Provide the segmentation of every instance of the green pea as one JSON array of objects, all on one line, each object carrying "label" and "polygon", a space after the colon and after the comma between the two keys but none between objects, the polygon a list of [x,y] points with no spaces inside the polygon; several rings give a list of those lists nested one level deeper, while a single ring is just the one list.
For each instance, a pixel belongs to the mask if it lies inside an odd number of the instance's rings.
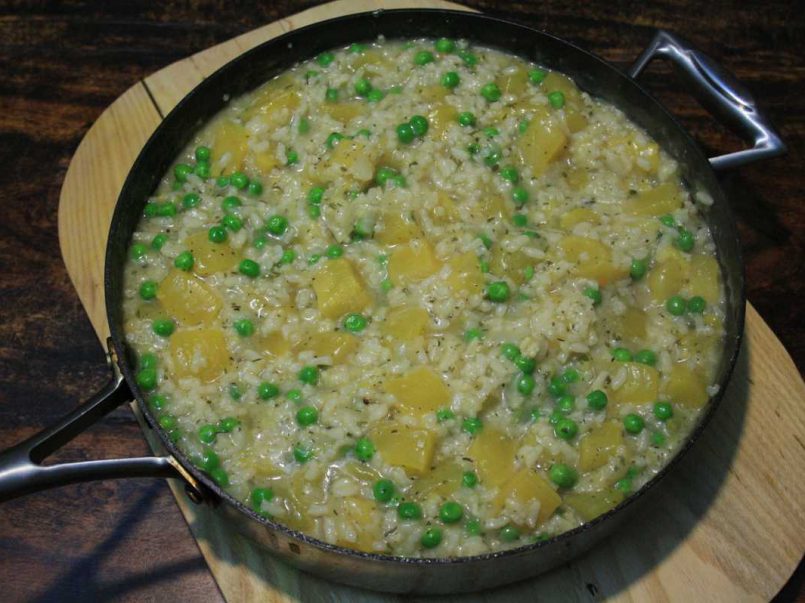
[{"label": "green pea", "polygon": [[421,115],[413,115],[409,121],[409,124],[414,132],[415,136],[420,137],[424,136],[427,132],[429,128],[429,124],[427,118]]},{"label": "green pea", "polygon": [[457,87],[460,83],[460,77],[458,73],[454,71],[450,71],[443,74],[441,80],[441,84],[445,87],[449,89],[453,89]]},{"label": "green pea", "polygon": [[208,238],[211,242],[216,243],[224,243],[227,239],[227,234],[226,229],[222,226],[214,226],[209,229],[208,234]]},{"label": "green pea", "polygon": [[174,168],[174,176],[177,182],[183,183],[187,181],[187,177],[194,171],[190,165],[179,163]]},{"label": "green pea", "polygon": [[156,282],[151,280],[145,280],[141,285],[139,289],[139,293],[140,297],[144,300],[151,300],[156,297],[157,291],[158,286]]},{"label": "green pea", "polygon": [[535,388],[536,384],[535,380],[533,376],[528,374],[520,374],[517,378],[515,384],[516,388],[518,392],[525,396],[531,395]]},{"label": "green pea", "polygon": [[376,88],[372,88],[368,93],[366,97],[368,102],[372,103],[376,103],[381,101],[385,96],[385,92]]},{"label": "green pea", "polygon": [[310,129],[310,122],[308,118],[303,117],[299,121],[297,129],[299,134],[306,134]]},{"label": "green pea", "polygon": [[675,295],[668,298],[665,305],[668,312],[674,316],[680,316],[685,313],[686,307],[686,301],[680,295]]},{"label": "green pea", "polygon": [[533,84],[537,85],[543,82],[547,75],[547,71],[537,68],[529,71],[528,73],[529,81]]},{"label": "green pea", "polygon": [[479,267],[481,272],[485,274],[490,272],[490,267],[488,261],[487,261],[483,259],[479,259]]},{"label": "green pea", "polygon": [[178,426],[178,422],[175,416],[169,414],[165,414],[158,418],[158,423],[163,430],[169,431],[173,430]]},{"label": "green pea", "polygon": [[474,66],[478,63],[478,57],[471,52],[467,50],[461,50],[457,53],[466,66],[470,68]]},{"label": "green pea", "polygon": [[304,383],[310,385],[316,385],[319,380],[319,370],[316,366],[310,365],[305,366],[299,371],[298,376],[299,380]]},{"label": "green pea", "polygon": [[341,133],[335,132],[330,133],[325,141],[325,146],[329,149],[333,149],[336,144],[345,138]]},{"label": "green pea", "polygon": [[558,421],[554,427],[554,433],[556,437],[565,440],[571,440],[578,434],[578,425],[571,419],[567,418],[563,418]]},{"label": "green pea", "polygon": [[315,60],[322,67],[328,67],[335,59],[335,54],[329,51],[325,51],[318,55]]},{"label": "green pea", "polygon": [[292,263],[296,257],[296,252],[292,249],[285,249],[278,263],[282,265],[286,265]]},{"label": "green pea", "polygon": [[331,259],[335,259],[343,256],[344,252],[344,248],[340,245],[336,244],[331,244],[333,245],[328,246],[325,252],[326,256]]},{"label": "green pea", "polygon": [[242,392],[240,386],[236,383],[231,383],[228,388],[229,395],[232,400],[236,401],[240,400],[242,396]]},{"label": "green pea", "polygon": [[139,262],[145,258],[147,254],[147,246],[141,243],[136,243],[131,246],[129,254],[132,260]]},{"label": "green pea", "polygon": [[500,353],[503,354],[503,357],[513,362],[519,358],[522,354],[519,347],[512,343],[504,343],[500,348]]},{"label": "green pea", "polygon": [[220,457],[212,448],[204,446],[199,459],[201,468],[208,472],[220,466]]},{"label": "green pea", "polygon": [[668,402],[661,402],[659,401],[654,404],[653,408],[653,412],[656,418],[661,421],[666,421],[673,417],[673,406]]},{"label": "green pea", "polygon": [[567,386],[565,382],[559,377],[555,377],[549,380],[548,389],[549,393],[554,397],[560,397],[566,393]]},{"label": "green pea", "polygon": [[488,138],[492,138],[500,134],[500,132],[497,128],[493,127],[487,127],[482,130],[482,131],[484,135]]},{"label": "green pea", "polygon": [[502,152],[498,144],[493,144],[485,147],[483,155],[484,162],[487,166],[492,167],[496,166],[499,162],[502,156]]},{"label": "green pea", "polygon": [[462,485],[469,488],[474,488],[478,482],[478,478],[476,473],[472,471],[465,471],[462,476]]},{"label": "green pea", "polygon": [[508,166],[500,169],[500,176],[505,180],[515,184],[519,181],[519,174],[516,168],[512,166]]},{"label": "green pea", "polygon": [[438,546],[442,540],[442,531],[437,527],[432,527],[425,530],[420,538],[420,542],[423,547],[427,549],[432,549]]},{"label": "green pea", "polygon": [[240,425],[240,421],[234,417],[225,417],[219,421],[218,426],[219,432],[226,433],[230,433]]},{"label": "green pea", "polygon": [[614,488],[624,493],[625,494],[629,494],[632,490],[632,480],[628,478],[622,478],[622,479],[615,481]]},{"label": "green pea", "polygon": [[274,398],[279,395],[280,391],[278,386],[276,384],[268,382],[261,382],[258,386],[257,390],[259,398],[263,400],[268,400]]},{"label": "green pea", "polygon": [[655,353],[651,350],[647,349],[643,349],[634,354],[634,361],[640,363],[645,364],[650,366],[654,366],[657,361],[657,357]]},{"label": "green pea", "polygon": [[286,398],[291,401],[297,404],[302,402],[302,391],[296,388],[292,388],[286,392]]},{"label": "green pea", "polygon": [[601,390],[594,390],[589,393],[586,397],[587,402],[589,407],[594,410],[602,410],[607,407],[608,402],[608,398],[605,392]]},{"label": "green pea", "polygon": [[211,175],[211,169],[209,163],[205,161],[200,161],[196,164],[194,172],[197,176],[203,180],[208,179]]},{"label": "green pea", "polygon": [[681,229],[679,233],[674,242],[674,245],[679,249],[684,252],[690,252],[694,247],[695,243],[695,239],[693,234],[689,231],[685,229]]},{"label": "green pea", "polygon": [[474,114],[470,112],[461,112],[458,116],[458,123],[463,127],[470,127],[476,125],[476,118]]},{"label": "green pea", "polygon": [[497,303],[507,302],[511,294],[509,286],[505,281],[497,281],[491,283],[486,286],[486,297],[491,301]]},{"label": "green pea", "polygon": [[506,542],[514,542],[520,538],[520,533],[518,529],[514,526],[509,524],[500,529],[499,536],[501,541]]},{"label": "green pea", "polygon": [[229,484],[229,478],[227,473],[222,467],[217,467],[209,472],[210,476],[217,485],[222,488],[226,488]]},{"label": "green pea", "polygon": [[293,449],[293,455],[295,460],[301,464],[308,462],[313,456],[313,450],[309,448],[305,447],[301,445],[296,445]]},{"label": "green pea", "polygon": [[623,420],[623,424],[626,431],[631,434],[639,434],[643,430],[644,426],[644,421],[642,417],[638,414],[630,413],[625,416]]},{"label": "green pea", "polygon": [[594,306],[599,306],[602,302],[602,295],[600,289],[593,287],[586,287],[582,294],[592,300]]},{"label": "green pea", "polygon": [[526,132],[530,123],[528,119],[524,118],[519,121],[518,126],[518,131],[521,135],[522,134]]},{"label": "green pea", "polygon": [[419,504],[412,502],[401,502],[397,508],[398,517],[403,520],[416,520],[421,519],[423,515],[421,507]]},{"label": "green pea", "polygon": [[152,329],[155,334],[161,337],[168,337],[173,334],[176,326],[174,321],[170,319],[157,319],[152,322]]},{"label": "green pea", "polygon": [[481,419],[476,417],[471,417],[463,420],[462,423],[462,430],[470,434],[471,435],[475,435],[480,432],[483,428],[483,424]]},{"label": "green pea", "polygon": [[194,257],[190,251],[184,251],[177,255],[174,261],[174,266],[178,269],[186,272],[191,270],[194,265]]},{"label": "green pea", "polygon": [[[286,156],[286,165],[289,166],[297,164],[299,161],[299,156],[296,151],[291,149],[287,151]],[[261,193],[255,193],[251,192],[252,186],[256,183],[250,183],[249,187],[250,191],[249,192],[255,196],[257,196]],[[262,184],[260,184],[260,190],[262,193]]]},{"label": "green pea", "polygon": [[287,231],[289,224],[288,219],[281,215],[272,215],[266,223],[266,228],[268,232],[275,236],[282,236]]},{"label": "green pea", "polygon": [[243,225],[241,218],[234,214],[227,214],[223,216],[222,221],[223,226],[230,230],[234,232],[238,232],[242,229]]},{"label": "green pea", "polygon": [[483,338],[483,333],[482,329],[476,327],[472,328],[466,330],[464,334],[464,341],[469,342],[477,339],[479,340]]},{"label": "green pea", "polygon": [[611,354],[614,360],[620,362],[631,362],[633,358],[631,353],[628,349],[621,347],[617,347],[612,350]]},{"label": "green pea", "polygon": [[524,356],[520,356],[514,359],[514,363],[520,371],[526,374],[531,374],[535,371],[537,363],[535,359],[530,357]]},{"label": "green pea", "polygon": [[375,499],[379,502],[389,502],[392,498],[395,491],[395,487],[392,481],[388,479],[381,479],[376,481],[373,487],[373,494]]},{"label": "green pea", "polygon": [[374,455],[375,451],[375,447],[371,440],[365,437],[356,440],[354,451],[357,458],[363,461],[369,461]]},{"label": "green pea", "polygon": [[157,251],[161,250],[164,245],[168,240],[168,235],[163,233],[158,233],[160,234],[155,235],[150,244],[151,248]]},{"label": "green pea", "polygon": [[350,332],[357,333],[365,329],[368,323],[367,319],[362,315],[358,313],[351,313],[346,316],[343,322],[344,328]]},{"label": "green pea", "polygon": [[170,202],[165,202],[167,203],[158,204],[156,208],[156,215],[160,217],[171,217],[175,216],[177,212],[177,208],[174,204]]},{"label": "green pea", "polygon": [[435,414],[438,422],[443,422],[455,418],[455,414],[450,408],[444,408],[437,410]]},{"label": "green pea", "polygon": [[650,437],[651,445],[655,447],[661,447],[665,445],[666,441],[666,437],[660,432],[653,432]]},{"label": "green pea", "polygon": [[557,463],[551,466],[549,470],[549,476],[552,482],[562,488],[572,488],[578,480],[578,474],[573,468],[565,464]]},{"label": "green pea", "polygon": [[318,418],[318,412],[316,408],[312,406],[304,406],[297,411],[296,416],[296,420],[299,425],[304,427],[309,426],[317,422]]},{"label": "green pea", "polygon": [[223,176],[223,175],[216,178],[216,185],[220,188],[225,188],[229,186],[230,184],[230,180],[229,176]]},{"label": "green pea", "polygon": [[211,155],[211,151],[208,147],[204,146],[200,146],[195,149],[195,159],[198,161],[209,161]]},{"label": "green pea", "polygon": [[136,376],[136,381],[139,387],[144,390],[147,391],[153,390],[157,384],[157,374],[155,369],[151,368],[139,370]]},{"label": "green pea", "polygon": [[248,337],[254,334],[255,329],[254,325],[252,321],[248,319],[242,319],[234,321],[234,327],[239,336],[244,337]]},{"label": "green pea", "polygon": [[198,434],[199,440],[203,443],[208,444],[212,443],[216,440],[217,432],[216,427],[210,424],[206,424],[199,428]]},{"label": "green pea", "polygon": [[571,395],[564,395],[559,398],[556,402],[556,407],[559,412],[563,414],[569,414],[575,410],[575,398]]},{"label": "green pea", "polygon": [[257,487],[252,490],[250,497],[251,504],[253,509],[259,512],[262,510],[262,506],[264,502],[270,502],[274,497],[273,490],[269,488]]},{"label": "green pea", "polygon": [[190,209],[195,207],[199,205],[200,201],[200,196],[196,193],[188,193],[183,196],[182,200],[182,204],[185,209]]},{"label": "green pea", "polygon": [[234,209],[242,206],[242,200],[237,196],[233,195],[229,195],[223,199],[221,204],[222,210],[226,213],[232,212]]},{"label": "green pea", "polygon": [[547,96],[549,102],[553,108],[557,109],[561,109],[565,103],[565,99],[564,94],[560,91],[551,91]]},{"label": "green pea", "polygon": [[156,368],[157,364],[157,357],[153,354],[149,353],[145,353],[140,356],[139,361],[139,366],[141,369]]},{"label": "green pea", "polygon": [[311,204],[308,208],[308,214],[310,218],[315,220],[319,218],[321,214],[321,210],[319,206]]},{"label": "green pea", "polygon": [[[247,193],[252,196],[256,197],[260,196],[263,192],[263,186],[261,182],[252,180],[247,187]],[[289,164],[298,161],[298,155],[293,151],[288,152],[288,160]],[[291,154],[296,155],[296,160],[291,161]]]},{"label": "green pea", "polygon": [[481,233],[477,236],[482,242],[484,246],[487,250],[492,248],[491,247],[493,246],[493,242],[491,238],[486,234],[485,233]]},{"label": "green pea", "polygon": [[690,313],[699,314],[703,313],[706,307],[706,302],[703,297],[699,296],[695,296],[690,298],[687,302],[686,310]]},{"label": "green pea", "polygon": [[561,380],[565,383],[570,384],[579,381],[580,377],[578,371],[574,368],[570,367],[565,370],[561,375]]},{"label": "green pea", "polygon": [[439,52],[445,54],[449,54],[454,52],[456,48],[456,44],[453,40],[446,38],[439,38],[435,43],[435,49]]},{"label": "green pea", "polygon": [[528,217],[524,214],[517,213],[512,216],[512,221],[514,225],[522,228],[527,226],[528,222]]},{"label": "green pea", "polygon": [[493,81],[482,86],[480,93],[488,102],[494,102],[500,99],[502,94],[500,89]]},{"label": "green pea", "polygon": [[647,269],[647,264],[646,260],[634,258],[631,262],[630,271],[630,277],[635,281],[641,280],[645,276]]},{"label": "green pea", "polygon": [[150,407],[155,411],[160,411],[164,409],[167,404],[167,400],[165,396],[158,394],[156,394],[150,397],[149,402]]},{"label": "green pea", "polygon": [[667,214],[658,218],[661,223],[665,226],[671,228],[676,228],[676,222],[673,216],[669,214]]},{"label": "green pea", "polygon": [[515,203],[519,206],[524,205],[529,199],[529,193],[525,188],[521,187],[515,187],[512,191],[512,198]]},{"label": "green pea", "polygon": [[317,186],[310,189],[307,196],[308,202],[316,205],[321,204],[325,190],[325,188],[321,186]]},{"label": "green pea", "polygon": [[249,259],[243,259],[239,264],[238,268],[240,273],[250,278],[255,278],[259,276],[260,272],[260,267],[258,263],[253,260]]},{"label": "green pea", "polygon": [[397,137],[400,142],[404,144],[409,144],[414,141],[415,135],[414,130],[412,126],[407,123],[403,123],[396,126],[396,130]]},{"label": "green pea", "polygon": [[418,66],[422,66],[434,62],[435,58],[432,52],[424,50],[417,52],[414,56],[413,63]]},{"label": "green pea", "polygon": [[249,180],[247,176],[241,172],[236,172],[230,175],[230,182],[236,189],[241,190],[246,189],[249,183]]},{"label": "green pea", "polygon": [[364,78],[361,78],[356,81],[354,88],[357,95],[363,97],[367,96],[372,89],[372,85],[368,79]]},{"label": "green pea", "polygon": [[481,534],[481,522],[477,519],[471,519],[465,523],[465,530],[468,535],[472,536],[476,536]]},{"label": "green pea", "polygon": [[448,524],[456,523],[462,519],[464,513],[461,505],[453,501],[447,501],[440,506],[439,513],[439,518],[443,523]]}]

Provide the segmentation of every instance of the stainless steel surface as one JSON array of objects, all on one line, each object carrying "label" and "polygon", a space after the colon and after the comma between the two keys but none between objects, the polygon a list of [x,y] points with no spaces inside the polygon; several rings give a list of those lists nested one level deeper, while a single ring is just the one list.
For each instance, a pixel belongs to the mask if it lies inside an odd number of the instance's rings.
[{"label": "stainless steel surface", "polygon": [[727,170],[784,154],[788,150],[766,115],[761,112],[750,92],[730,73],[705,54],[695,49],[682,39],[661,29],[655,36],[650,44],[637,59],[627,73],[636,80],[645,67],[656,57],[671,61],[685,81],[693,87],[694,93],[707,108],[753,144],[752,148],[710,158],[711,166],[717,170]]}]

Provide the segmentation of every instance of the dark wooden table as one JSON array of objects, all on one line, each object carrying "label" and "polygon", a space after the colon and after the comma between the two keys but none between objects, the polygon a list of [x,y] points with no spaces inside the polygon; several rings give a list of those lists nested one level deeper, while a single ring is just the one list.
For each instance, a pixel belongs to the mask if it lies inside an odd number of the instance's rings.
[{"label": "dark wooden table", "polygon": [[[176,60],[316,3],[283,1],[260,3],[194,0],[190,2],[8,2],[0,5],[0,208],[0,449],[52,423],[100,385],[106,377],[103,354],[58,255],[57,215],[59,191],[71,157],[82,137],[104,108],[136,81]],[[801,371],[805,363],[803,239],[805,232],[805,148],[805,20],[795,2],[750,1],[741,3],[670,0],[662,3],[624,2],[589,3],[584,0],[498,2],[473,0],[466,4],[556,34],[621,65],[633,60],[659,26],[680,33],[731,69],[751,90],[779,128],[791,151],[786,158],[769,161],[723,178],[739,220],[745,256],[749,298],[790,351]],[[132,480],[71,486],[6,503],[0,509],[0,599],[5,601],[194,600],[219,600],[221,596],[164,482]],[[682,91],[666,68],[653,67],[644,79],[710,153],[740,148],[741,144]],[[57,457],[71,460],[148,454],[147,447],[129,410],[116,411]],[[784,589],[783,599],[803,597],[801,570]]]}]

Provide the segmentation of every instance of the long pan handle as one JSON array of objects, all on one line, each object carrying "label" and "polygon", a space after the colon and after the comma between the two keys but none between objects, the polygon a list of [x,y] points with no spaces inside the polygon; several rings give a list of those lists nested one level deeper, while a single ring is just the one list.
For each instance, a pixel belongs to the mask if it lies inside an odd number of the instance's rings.
[{"label": "long pan handle", "polygon": [[195,481],[172,456],[163,456],[83,461],[42,466],[42,461],[104,416],[122,404],[133,399],[128,386],[110,358],[109,364],[112,375],[109,381],[95,394],[56,424],[38,433],[26,440],[0,453],[0,502],[54,487],[85,481],[138,477],[178,478],[185,481],[189,497],[196,502],[205,499],[202,486]]},{"label": "long pan handle", "polygon": [[781,155],[787,151],[786,146],[766,115],[762,113],[749,91],[730,73],[705,54],[697,50],[681,39],[661,29],[649,45],[638,58],[628,71],[629,76],[635,79],[654,58],[662,58],[670,61],[678,70],[681,76],[693,89],[694,93],[703,105],[746,139],[753,143],[752,148],[710,158],[711,166],[717,170],[727,170],[765,159]]}]

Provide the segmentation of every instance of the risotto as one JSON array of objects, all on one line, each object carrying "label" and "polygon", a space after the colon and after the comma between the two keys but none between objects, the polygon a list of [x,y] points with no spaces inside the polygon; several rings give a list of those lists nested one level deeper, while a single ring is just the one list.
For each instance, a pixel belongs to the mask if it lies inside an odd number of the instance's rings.
[{"label": "risotto", "polygon": [[125,274],[125,334],[138,359],[137,382],[164,431],[212,479],[259,514],[323,541],[358,550],[404,556],[467,556],[519,546],[570,530],[612,508],[659,471],[683,443],[711,395],[723,334],[723,290],[710,234],[697,208],[710,200],[685,190],[674,160],[615,107],[581,92],[569,77],[501,52],[448,40],[378,41],[322,53],[229,104],[199,133],[149,199],[132,242]]}]

